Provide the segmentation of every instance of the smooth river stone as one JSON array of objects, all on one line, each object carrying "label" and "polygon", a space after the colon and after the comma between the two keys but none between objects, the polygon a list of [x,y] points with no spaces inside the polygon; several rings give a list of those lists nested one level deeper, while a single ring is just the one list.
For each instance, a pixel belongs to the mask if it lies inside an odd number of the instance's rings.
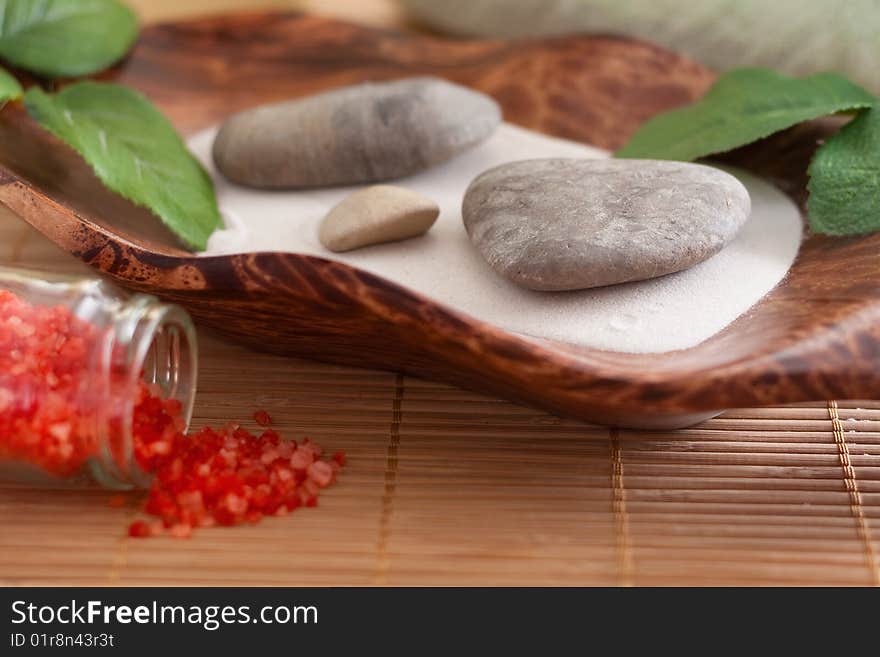
[{"label": "smooth river stone", "polygon": [[712,256],[731,241],[750,215],[750,198],[744,186],[732,175],[708,166],[668,161],[609,159],[545,159],[513,162],[485,171],[472,182],[463,198],[463,221],[472,242],[496,272],[519,285],[536,290],[575,290],[651,278],[686,269]]},{"label": "smooth river stone", "polygon": [[325,248],[335,252],[344,252],[374,244],[407,239],[421,235],[429,230],[439,216],[440,208],[436,202],[416,192],[404,188],[386,185],[378,185],[359,190],[346,197],[329,211],[322,221],[319,230],[319,240]]},{"label": "smooth river stone", "polygon": [[380,83],[367,83],[346,87],[309,97],[254,108],[232,116],[222,126],[213,145],[213,158],[220,172],[233,182],[263,188],[303,188],[385,181],[410,175],[447,160],[486,139],[500,123],[501,113],[498,104],[486,95],[438,78],[420,77]]}]

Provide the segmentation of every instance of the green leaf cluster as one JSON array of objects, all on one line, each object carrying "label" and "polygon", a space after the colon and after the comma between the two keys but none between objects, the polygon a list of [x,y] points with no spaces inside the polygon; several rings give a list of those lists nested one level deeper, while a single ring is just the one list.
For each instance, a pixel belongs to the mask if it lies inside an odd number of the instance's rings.
[{"label": "green leaf cluster", "polygon": [[193,248],[204,250],[211,233],[221,225],[212,180],[187,148],[167,119],[142,95],[126,87],[113,84],[85,81],[67,87],[56,94],[47,94],[37,87],[29,88],[24,98],[28,111],[40,124],[74,149],[90,164],[98,177],[108,188],[155,213],[172,231]]},{"label": "green leaf cluster", "polygon": [[843,77],[832,73],[821,73],[797,80],[766,69],[739,69],[722,75],[710,91],[695,104],[657,116],[643,124],[626,145],[615,154],[619,157],[691,160],[726,151],[750,143],[801,122],[840,112],[859,112],[854,119],[818,149],[809,168],[809,219],[813,231],[838,235],[860,234],[880,230],[880,109],[874,109],[877,98]]},{"label": "green leaf cluster", "polygon": [[[52,95],[34,86],[24,93],[25,107],[39,124],[78,152],[109,189],[155,213],[188,247],[204,250],[211,233],[221,225],[213,183],[198,161],[191,155],[167,119],[142,95],[119,85],[79,81]],[[87,75],[101,70],[122,59],[138,35],[137,17],[117,0],[0,0],[0,59],[44,77],[65,77]],[[0,106],[23,95],[23,90],[16,78],[0,68]]]},{"label": "green leaf cluster", "polygon": [[8,101],[18,99],[22,94],[22,88],[17,79],[2,69],[0,69],[0,109]]},{"label": "green leaf cluster", "polygon": [[92,74],[106,68],[121,59],[130,48],[138,33],[137,18],[131,10],[116,0],[0,0],[0,58],[20,68],[48,77],[66,77]]}]

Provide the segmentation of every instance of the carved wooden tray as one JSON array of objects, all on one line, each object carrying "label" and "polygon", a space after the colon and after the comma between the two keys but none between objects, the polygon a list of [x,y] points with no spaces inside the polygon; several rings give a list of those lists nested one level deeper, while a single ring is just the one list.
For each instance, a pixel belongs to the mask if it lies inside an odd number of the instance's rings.
[{"label": "carved wooden tray", "polygon": [[[880,235],[856,239],[808,238],[787,279],[745,316],[714,337],[692,349],[658,355],[619,354],[526,339],[445,308],[398,285],[346,265],[310,256],[272,252],[198,259],[178,249],[154,218],[104,190],[73,153],[33,125],[18,102],[0,112],[0,200],[68,251],[125,285],[182,304],[202,323],[255,348],[360,366],[397,370],[498,395],[587,420],[638,426],[684,426],[726,408],[839,398],[873,398],[880,389]],[[257,12],[155,26],[146,29],[130,58],[104,76],[137,87],[154,100],[183,132],[194,133],[245,107],[370,79],[394,78],[426,73],[442,76],[491,94],[502,104],[506,119],[530,128],[608,148],[618,147],[648,116],[699,97],[713,81],[713,75],[697,64],[647,44],[624,39],[582,36],[523,42],[455,41],[375,30],[311,16]],[[733,160],[776,181],[802,201],[806,163],[825,127],[814,123],[732,154]]]}]

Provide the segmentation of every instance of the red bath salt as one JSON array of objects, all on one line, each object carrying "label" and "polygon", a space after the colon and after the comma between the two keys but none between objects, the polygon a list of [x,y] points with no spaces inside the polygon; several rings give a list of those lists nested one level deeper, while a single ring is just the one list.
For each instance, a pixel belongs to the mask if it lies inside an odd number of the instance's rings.
[{"label": "red bath salt", "polygon": [[67,477],[80,470],[98,447],[94,419],[95,407],[84,394],[91,384],[89,345],[97,338],[98,330],[95,326],[78,318],[66,306],[48,307],[32,305],[6,290],[0,290],[0,458],[26,462],[56,476]]},{"label": "red bath salt", "polygon": [[146,537],[150,536],[150,529],[149,525],[145,522],[140,520],[134,522],[130,525],[128,530],[129,536],[134,537]]},{"label": "red bath salt", "polygon": [[258,410],[253,415],[254,419],[259,425],[263,427],[269,427],[272,423],[272,419],[270,415],[264,410]]},{"label": "red bath salt", "polygon": [[112,508],[121,508],[125,506],[127,501],[126,496],[119,494],[114,495],[108,499],[108,505]]},{"label": "red bath salt", "polygon": [[[143,469],[155,474],[144,511],[160,518],[167,533],[176,538],[187,538],[195,528],[217,525],[227,526],[257,522],[266,516],[285,515],[301,506],[316,506],[320,490],[333,483],[340,468],[340,458],[321,460],[322,449],[307,438],[300,444],[284,439],[270,428],[257,435],[233,423],[219,429],[206,428],[187,436],[177,429],[180,407],[147,394],[141,401],[135,416],[137,458]],[[144,521],[138,520],[130,526],[129,535],[135,537],[153,536],[156,532],[146,530]]]},{"label": "red bath salt", "polygon": [[[186,539],[195,528],[257,522],[266,516],[285,515],[300,506],[316,506],[320,490],[333,483],[346,457],[339,451],[329,460],[321,460],[322,448],[306,438],[301,444],[283,439],[270,428],[256,436],[233,422],[220,429],[205,428],[188,437],[180,401],[161,399],[159,390],[140,382],[136,388],[133,404],[132,432],[134,458],[141,470],[154,476],[143,511],[159,520],[136,520],[129,528],[130,537],[148,537],[164,533]],[[68,308],[32,305],[9,291],[0,290],[0,459],[28,464],[63,479],[83,471],[104,446],[96,418],[105,411],[106,398],[93,393],[107,383],[91,364],[91,346],[103,336],[97,327],[75,316]],[[271,416],[262,409],[253,415],[260,426],[271,425]],[[111,377],[108,395],[130,394]],[[107,501],[111,507],[123,507],[126,499],[116,494]],[[111,450],[120,446],[114,441],[125,434],[120,431],[111,437]]]}]

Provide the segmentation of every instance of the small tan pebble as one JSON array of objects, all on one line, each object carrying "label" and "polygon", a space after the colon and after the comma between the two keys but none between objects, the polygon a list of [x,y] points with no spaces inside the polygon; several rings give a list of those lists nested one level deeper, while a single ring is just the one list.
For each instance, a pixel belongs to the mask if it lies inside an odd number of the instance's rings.
[{"label": "small tan pebble", "polygon": [[401,187],[386,185],[376,185],[359,190],[346,197],[328,212],[320,225],[318,237],[324,247],[335,252],[342,252],[380,243],[402,240],[422,235],[430,229],[439,215],[439,206],[432,200],[413,191]]}]

